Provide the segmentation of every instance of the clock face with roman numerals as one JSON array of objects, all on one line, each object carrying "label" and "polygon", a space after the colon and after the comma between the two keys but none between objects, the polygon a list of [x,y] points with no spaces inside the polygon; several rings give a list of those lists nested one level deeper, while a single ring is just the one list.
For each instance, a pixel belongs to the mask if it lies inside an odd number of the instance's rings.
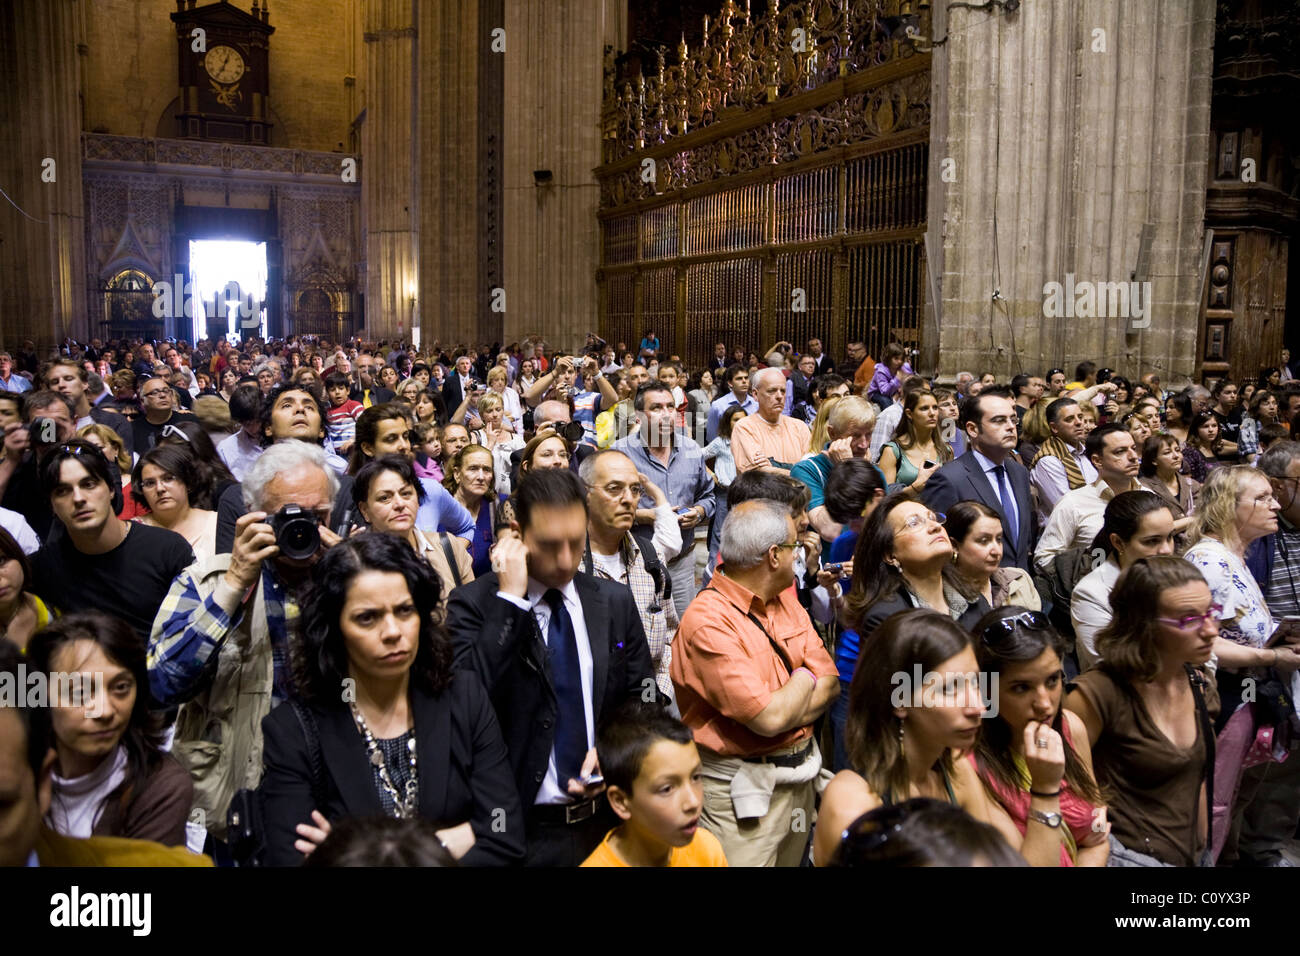
[{"label": "clock face with roman numerals", "polygon": [[211,47],[204,59],[204,67],[207,72],[215,81],[228,84],[236,82],[245,72],[245,63],[241,54],[232,47],[224,45]]}]

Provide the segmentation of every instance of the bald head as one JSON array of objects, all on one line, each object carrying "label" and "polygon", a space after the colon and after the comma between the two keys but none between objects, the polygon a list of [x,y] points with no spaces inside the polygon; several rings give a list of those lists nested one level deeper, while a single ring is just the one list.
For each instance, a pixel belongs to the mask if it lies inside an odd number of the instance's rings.
[{"label": "bald head", "polygon": [[555,400],[549,400],[541,403],[534,409],[534,428],[539,428],[548,423],[568,423],[572,419],[567,403]]}]

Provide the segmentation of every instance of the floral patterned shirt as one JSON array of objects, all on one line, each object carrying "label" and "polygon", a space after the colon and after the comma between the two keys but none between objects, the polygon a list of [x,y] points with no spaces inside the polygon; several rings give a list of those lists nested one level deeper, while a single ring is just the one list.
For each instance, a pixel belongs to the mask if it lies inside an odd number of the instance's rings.
[{"label": "floral patterned shirt", "polygon": [[1212,592],[1212,602],[1223,607],[1220,618],[1221,637],[1255,647],[1263,646],[1274,631],[1275,625],[1258,583],[1242,561],[1223,544],[1211,538],[1201,538],[1183,556],[1202,572]]}]

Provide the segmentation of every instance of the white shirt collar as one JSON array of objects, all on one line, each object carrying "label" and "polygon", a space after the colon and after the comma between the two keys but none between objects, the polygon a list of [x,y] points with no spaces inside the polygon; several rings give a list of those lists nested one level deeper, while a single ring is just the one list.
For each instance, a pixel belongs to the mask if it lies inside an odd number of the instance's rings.
[{"label": "white shirt collar", "polygon": [[[530,577],[528,584],[527,600],[531,608],[535,610],[539,604],[544,603],[544,596],[550,588]],[[565,586],[559,589],[567,605],[572,608],[580,608],[580,601],[572,578]]]}]

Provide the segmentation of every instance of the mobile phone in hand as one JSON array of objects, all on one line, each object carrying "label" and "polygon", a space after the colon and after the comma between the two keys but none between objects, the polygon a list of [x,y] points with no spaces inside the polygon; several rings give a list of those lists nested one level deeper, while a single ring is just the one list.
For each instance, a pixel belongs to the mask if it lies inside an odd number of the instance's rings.
[{"label": "mobile phone in hand", "polygon": [[822,571],[839,574],[843,569],[843,563],[832,563],[823,565],[821,569]]},{"label": "mobile phone in hand", "polygon": [[932,468],[936,466],[937,462],[926,458],[923,462],[923,468]]}]

